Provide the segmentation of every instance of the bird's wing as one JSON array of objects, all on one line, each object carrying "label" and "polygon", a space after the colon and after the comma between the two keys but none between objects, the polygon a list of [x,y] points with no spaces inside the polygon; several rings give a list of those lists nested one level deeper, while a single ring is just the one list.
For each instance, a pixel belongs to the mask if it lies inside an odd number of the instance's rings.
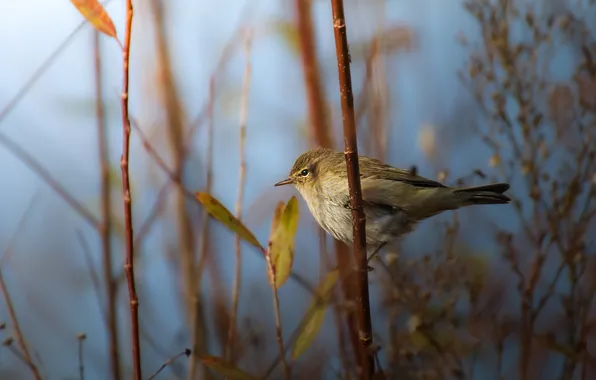
[{"label": "bird's wing", "polygon": [[440,187],[446,187],[446,186],[438,182],[428,179],[424,177],[412,174],[410,171],[397,168],[381,163],[380,161],[371,159],[368,163],[368,165],[360,165],[361,171],[361,179],[366,179],[364,178],[387,180],[403,182],[416,187],[429,187],[433,188]]}]

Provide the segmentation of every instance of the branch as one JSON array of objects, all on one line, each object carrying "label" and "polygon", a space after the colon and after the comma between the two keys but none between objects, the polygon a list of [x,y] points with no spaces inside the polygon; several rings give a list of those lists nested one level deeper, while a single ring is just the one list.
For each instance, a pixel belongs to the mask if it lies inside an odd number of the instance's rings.
[{"label": "branch", "polygon": [[131,320],[131,329],[133,366],[134,380],[142,380],[142,374],[140,350],[140,341],[138,319],[138,296],[136,291],[134,273],[134,241],[132,219],[132,203],[130,187],[129,168],[129,159],[130,135],[131,129],[129,115],[129,66],[131,34],[133,15],[133,9],[132,0],[126,0],[126,25],[124,43],[122,47],[123,59],[123,72],[122,95],[121,103],[122,109],[123,141],[121,164],[125,225],[126,257],[125,270],[127,278],[130,302]]},{"label": "branch", "polygon": [[70,206],[87,222],[95,229],[97,229],[99,225],[98,221],[92,213],[91,213],[77,200],[50,174],[48,170],[43,167],[40,162],[28,153],[15,142],[5,135],[0,133],[0,145],[2,145],[18,158],[22,163],[35,173],[59,196]]},{"label": "branch", "polygon": [[[312,0],[295,0],[295,6],[297,17],[297,23],[307,99],[311,142],[325,148],[334,149],[334,143],[330,126],[329,117],[326,107],[328,103],[322,86],[312,18]],[[349,273],[351,266],[351,259],[344,244],[336,241],[335,246],[336,259],[342,274]],[[355,312],[351,310],[345,310],[351,345],[358,361],[358,337],[355,320]],[[333,305],[337,315],[339,344],[342,354],[345,348],[342,343],[343,339],[342,324],[338,303]],[[338,292],[342,291],[347,299],[353,300],[354,294],[349,283],[344,282]],[[321,237],[326,233],[319,227],[319,231],[323,231]],[[345,371],[349,369],[344,366]]]},{"label": "branch", "polygon": [[[238,194],[235,209],[236,216],[238,220],[242,220],[242,207],[244,196],[244,192],[246,181],[246,129],[251,73],[250,51],[251,49],[252,31],[248,30],[245,43],[245,48],[246,60],[240,112],[240,162],[239,173]],[[225,349],[225,359],[230,363],[234,355],[234,351],[233,346],[236,329],[239,299],[242,267],[241,242],[240,236],[236,235],[235,240],[236,262],[234,277],[232,300],[232,308]]]},{"label": "branch", "polygon": [[107,324],[109,339],[109,351],[111,371],[114,380],[121,380],[120,371],[118,333],[116,314],[116,293],[115,284],[112,275],[111,225],[111,184],[109,172],[109,161],[104,112],[100,44],[100,32],[95,29],[93,34],[94,48],[95,82],[96,111],[98,140],[98,146],[100,166],[101,196],[101,219],[99,231],[101,236],[103,256],[103,272],[107,298]]},{"label": "branch", "polygon": [[[84,380],[85,376],[84,375],[84,355],[83,351],[84,345],[84,341],[86,338],[86,334],[82,333],[81,333],[77,335],[78,345],[78,351],[79,373],[79,378],[80,380]],[[95,32],[96,36],[99,32]]]},{"label": "branch", "polygon": [[286,358],[284,345],[280,310],[278,293],[276,283],[276,273],[271,260],[271,250],[270,252],[271,244],[266,252],[266,259],[268,271],[270,275],[272,292],[273,292],[273,299],[276,333],[278,347],[280,356],[279,356],[282,366],[285,380],[291,380],[291,374]]},{"label": "branch", "polygon": [[[0,291],[2,292],[7,308],[10,320],[15,331],[15,337],[22,351],[23,361],[29,368],[33,376],[37,380],[41,380],[41,376],[37,367],[33,361],[22,332],[11,297],[6,285],[1,268],[0,269]],[[32,209],[33,201],[32,201],[18,223],[17,228],[4,253],[3,254],[3,258],[8,256],[9,252],[13,250],[13,246],[16,242],[19,232],[25,229],[23,227]]]},{"label": "branch", "polygon": [[303,69],[307,96],[311,135],[311,139],[317,142],[318,145],[327,148],[333,148],[333,143],[330,131],[327,112],[325,108],[327,104],[322,87],[320,77],[314,32],[311,14],[312,0],[294,0],[297,16],[297,24]]},{"label": "branch", "polygon": [[191,354],[191,350],[187,348],[185,350],[179,353],[173,357],[167,359],[158,369],[148,380],[152,380],[157,377],[157,375],[165,369],[165,368],[173,363],[179,358],[183,356],[189,357]]},{"label": "branch", "polygon": [[354,113],[354,105],[351,81],[350,58],[347,37],[347,30],[344,12],[343,0],[332,0],[333,24],[337,57],[344,135],[345,153],[351,204],[353,224],[354,250],[358,271],[356,276],[358,287],[358,293],[356,297],[358,304],[357,319],[359,331],[361,354],[362,359],[360,373],[361,379],[370,379],[374,374],[374,358],[369,350],[372,343],[372,332],[368,285],[365,218],[363,211],[356,131]]},{"label": "branch", "polygon": [[[15,96],[0,110],[0,123],[16,106],[32,87],[51,66],[53,62],[75,37],[77,33],[85,27],[88,23],[86,20],[83,20],[50,55],[38,68],[19,90]],[[102,5],[104,6],[113,0],[105,0]]]}]

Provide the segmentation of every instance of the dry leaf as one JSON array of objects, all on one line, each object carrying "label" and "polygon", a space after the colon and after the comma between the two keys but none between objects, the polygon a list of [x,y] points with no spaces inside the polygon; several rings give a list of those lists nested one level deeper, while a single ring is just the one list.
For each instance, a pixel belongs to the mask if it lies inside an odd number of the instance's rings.
[{"label": "dry leaf", "polygon": [[113,38],[117,38],[117,35],[115,27],[110,17],[98,0],[71,0],[71,2],[91,25],[99,31]]},{"label": "dry leaf", "polygon": [[237,218],[216,199],[207,193],[199,192],[195,193],[196,198],[205,208],[207,212],[233,232],[237,234],[241,238],[263,251],[264,249],[249,229],[242,224]]},{"label": "dry leaf", "polygon": [[279,206],[276,209],[272,223],[272,231],[269,243],[269,253],[271,257],[271,261],[275,275],[275,284],[276,288],[280,288],[288,279],[291,271],[294,253],[294,242],[298,224],[299,214],[298,203],[296,197],[292,197],[285,206],[281,212]]}]

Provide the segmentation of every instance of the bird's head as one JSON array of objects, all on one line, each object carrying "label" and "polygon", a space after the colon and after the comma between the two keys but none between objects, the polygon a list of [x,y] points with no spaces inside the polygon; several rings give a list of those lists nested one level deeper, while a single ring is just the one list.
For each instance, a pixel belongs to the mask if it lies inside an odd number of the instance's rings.
[{"label": "bird's head", "polygon": [[328,173],[334,163],[333,161],[334,151],[323,148],[316,148],[307,151],[300,155],[296,160],[287,178],[275,184],[274,186],[281,186],[291,184],[295,186],[303,195],[307,192],[314,191],[322,175]]}]

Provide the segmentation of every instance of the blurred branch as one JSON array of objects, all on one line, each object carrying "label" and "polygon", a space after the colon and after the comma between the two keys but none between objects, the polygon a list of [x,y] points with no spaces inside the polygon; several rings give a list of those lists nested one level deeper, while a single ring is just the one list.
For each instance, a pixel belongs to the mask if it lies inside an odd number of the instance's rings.
[{"label": "blurred branch", "polygon": [[341,105],[343,118],[345,153],[353,221],[354,253],[357,265],[356,283],[358,284],[358,293],[355,299],[358,303],[357,317],[361,352],[361,367],[359,374],[362,379],[371,379],[374,374],[374,359],[370,350],[372,342],[372,332],[368,283],[365,218],[362,203],[358,154],[350,65],[350,58],[348,44],[346,20],[345,20],[343,0],[332,0],[333,27],[334,31],[338,68]]},{"label": "blurred branch", "polygon": [[[183,106],[173,73],[164,18],[164,9],[162,0],[151,0],[151,5],[156,27],[155,32],[158,75],[160,79],[161,99],[164,105],[167,121],[167,130],[174,163],[173,171],[178,180],[183,183],[184,166],[186,159],[184,143],[184,133]],[[195,242],[192,227],[183,192],[178,187],[176,195],[176,206],[178,239],[180,246],[178,251],[179,257],[179,268],[184,291],[184,298],[189,322],[192,323],[192,309],[194,292]]]},{"label": "blurred branch", "polygon": [[88,223],[95,229],[99,229],[99,221],[56,180],[39,162],[16,143],[5,135],[0,133],[0,144],[2,145],[12,153],[26,166],[35,173],[57,194],[70,206]]},{"label": "blurred branch", "polygon": [[[51,66],[51,65],[60,54],[68,45],[73,39],[79,31],[89,23],[84,19],[65,39],[50,55],[38,68],[19,90],[15,96],[11,100],[11,101],[0,110],[0,123],[10,113],[33,86]],[[102,3],[103,7],[113,0],[106,0]]]},{"label": "blurred branch", "polygon": [[132,203],[130,187],[129,168],[129,159],[130,137],[131,128],[129,116],[129,65],[131,34],[133,15],[133,9],[132,0],[126,0],[126,24],[124,42],[122,47],[123,59],[122,106],[122,121],[123,141],[121,165],[125,222],[126,257],[125,270],[127,277],[129,296],[130,300],[131,324],[131,339],[133,362],[133,371],[135,380],[142,380],[142,373],[140,348],[139,323],[138,310],[139,306],[135,283],[134,260],[134,242],[132,216]]},{"label": "blurred branch", "polygon": [[[33,376],[37,380],[41,380],[41,376],[38,369],[33,360],[27,345],[23,334],[20,325],[11,297],[4,280],[2,268],[0,266],[0,289],[7,307],[7,309],[11,323],[13,326],[16,339],[22,351],[24,362],[29,368]],[[25,211],[17,224],[17,228],[3,254],[3,258],[8,256],[11,251],[12,251],[20,232],[24,230],[24,226],[30,214],[34,200],[33,198],[28,207]]]},{"label": "blurred branch", "polygon": [[87,265],[95,294],[98,301],[98,307],[103,319],[106,328],[110,327],[109,326],[109,318],[107,312],[104,308],[104,305],[101,294],[101,282],[98,274],[96,270],[93,262],[92,253],[90,247],[81,230],[80,229],[76,231],[77,237],[81,246]]},{"label": "blurred branch", "polygon": [[[106,129],[103,94],[100,42],[100,34],[99,30],[94,30],[93,35],[94,48],[95,88],[98,148],[100,165],[101,197],[101,224],[99,229],[101,237],[103,254],[103,270],[107,299],[107,326],[109,338],[109,353],[112,376],[116,380],[121,379],[118,331],[116,313],[116,289],[114,280],[112,276],[111,222],[111,188],[108,140],[106,134]],[[91,266],[92,274],[94,272]]]},{"label": "blurred branch", "polygon": [[327,104],[321,82],[316,49],[316,45],[313,21],[312,20],[312,0],[294,0],[297,17],[297,23],[302,62],[307,96],[311,139],[315,140],[322,147],[333,148],[333,142],[329,127],[329,119],[326,108]]},{"label": "blurred branch", "polygon": [[161,372],[167,367],[177,360],[179,358],[183,356],[189,357],[191,354],[191,350],[187,348],[183,351],[173,357],[167,359],[157,371],[151,376],[150,376],[148,380],[151,380],[157,377],[159,374]]},{"label": "blurred branch", "polygon": [[80,380],[84,380],[84,353],[83,355],[84,342],[87,336],[83,333],[80,334],[79,333],[77,337],[78,343],[78,351],[79,373],[79,378]]},{"label": "blurred branch", "polygon": [[[252,31],[248,29],[245,44],[245,58],[246,62],[242,90],[242,94],[240,110],[240,135],[239,139],[240,143],[240,158],[238,188],[238,194],[235,209],[235,213],[238,220],[242,221],[242,210],[246,180],[246,129],[251,77],[251,53]],[[236,234],[235,241],[236,263],[235,267],[232,300],[232,308],[230,322],[228,328],[227,342],[225,346],[225,360],[233,363],[234,351],[234,338],[236,331],[238,307],[241,282],[242,263],[241,246],[241,238]]]},{"label": "blurred branch", "polygon": [[[204,339],[205,331],[201,327],[201,323],[204,319],[203,305],[200,301],[201,293],[202,277],[209,253],[210,237],[209,230],[211,218],[205,209],[203,210],[202,217],[201,244],[201,250],[197,265],[195,283],[194,289],[195,293],[194,302],[194,317],[192,331],[193,347],[188,380],[195,380],[197,368],[199,361],[197,348],[201,340]],[[215,79],[212,75],[209,85],[209,101],[207,109],[209,121],[207,134],[208,134],[207,160],[206,167],[206,191],[211,193],[213,184],[213,149],[214,127],[213,125],[215,97]]]}]

